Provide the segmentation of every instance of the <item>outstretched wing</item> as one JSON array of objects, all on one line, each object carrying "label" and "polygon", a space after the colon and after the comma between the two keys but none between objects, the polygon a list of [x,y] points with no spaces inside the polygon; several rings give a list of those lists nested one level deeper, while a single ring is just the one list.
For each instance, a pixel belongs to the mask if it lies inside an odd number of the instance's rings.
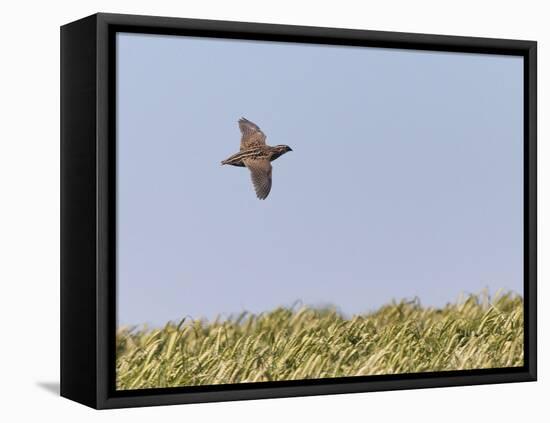
[{"label": "outstretched wing", "polygon": [[267,197],[271,189],[272,183],[272,166],[268,159],[246,159],[244,161],[251,173],[251,178],[258,198],[263,200]]},{"label": "outstretched wing", "polygon": [[250,121],[245,118],[241,118],[238,123],[242,134],[240,148],[241,151],[251,148],[261,146],[266,144],[266,136],[260,129],[257,125]]}]

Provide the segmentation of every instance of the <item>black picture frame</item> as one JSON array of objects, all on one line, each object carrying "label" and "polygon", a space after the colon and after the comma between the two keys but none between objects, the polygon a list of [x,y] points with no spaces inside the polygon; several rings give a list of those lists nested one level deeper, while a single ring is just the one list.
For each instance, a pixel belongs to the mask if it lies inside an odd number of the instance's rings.
[{"label": "black picture frame", "polygon": [[[536,41],[527,41],[311,27],[98,13],[61,27],[61,395],[96,409],[344,393],[512,382],[535,381],[537,376],[536,276],[537,268],[536,214],[537,48]],[[115,390],[115,308],[116,304],[115,257],[115,208],[116,204],[115,175],[115,34],[120,31],[155,34],[196,35],[208,37],[377,47],[513,55],[522,56],[524,60],[524,288],[525,347],[524,367],[374,376],[362,376],[316,380],[267,382],[122,391]]]}]

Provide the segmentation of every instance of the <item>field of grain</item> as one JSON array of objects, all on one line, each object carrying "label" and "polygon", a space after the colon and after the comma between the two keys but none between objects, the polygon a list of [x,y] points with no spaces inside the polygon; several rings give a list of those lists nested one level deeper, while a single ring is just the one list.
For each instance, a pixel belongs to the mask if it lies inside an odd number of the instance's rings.
[{"label": "field of grain", "polygon": [[523,366],[523,299],[517,295],[506,294],[490,301],[487,297],[473,295],[440,309],[424,307],[417,301],[395,303],[384,306],[374,312],[346,319],[334,310],[320,310],[308,308],[281,308],[258,315],[244,314],[228,320],[211,322],[182,320],[179,324],[169,323],[162,329],[119,328],[117,332],[117,389],[132,389],[335,377]]}]

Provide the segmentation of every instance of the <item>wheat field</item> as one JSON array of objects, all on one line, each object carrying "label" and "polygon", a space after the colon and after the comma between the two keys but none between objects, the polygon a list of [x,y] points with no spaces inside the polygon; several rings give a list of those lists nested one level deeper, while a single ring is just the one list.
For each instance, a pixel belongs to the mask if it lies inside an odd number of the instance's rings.
[{"label": "wheat field", "polygon": [[119,328],[116,337],[116,383],[119,390],[235,383],[341,377],[346,376],[390,374],[469,369],[512,367],[523,365],[523,299],[515,294],[504,294],[490,301],[487,296],[472,295],[442,308],[423,307],[418,301],[393,303],[382,307],[376,311],[346,319],[335,310],[304,308],[280,308],[258,315],[244,313],[224,321],[205,322],[183,320],[179,324],[169,323],[162,329],[132,328]]}]

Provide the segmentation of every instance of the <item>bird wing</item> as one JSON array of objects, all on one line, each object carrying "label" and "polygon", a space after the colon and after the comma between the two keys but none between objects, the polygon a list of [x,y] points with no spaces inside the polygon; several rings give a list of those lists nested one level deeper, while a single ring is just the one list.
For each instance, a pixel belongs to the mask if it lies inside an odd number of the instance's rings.
[{"label": "bird wing", "polygon": [[240,130],[242,134],[240,148],[241,151],[251,148],[266,145],[266,136],[260,129],[257,125],[243,117],[238,121]]},{"label": "bird wing", "polygon": [[270,161],[266,159],[248,159],[244,160],[246,167],[251,171],[251,178],[258,198],[263,200],[267,197],[271,189],[272,183],[272,167]]}]

